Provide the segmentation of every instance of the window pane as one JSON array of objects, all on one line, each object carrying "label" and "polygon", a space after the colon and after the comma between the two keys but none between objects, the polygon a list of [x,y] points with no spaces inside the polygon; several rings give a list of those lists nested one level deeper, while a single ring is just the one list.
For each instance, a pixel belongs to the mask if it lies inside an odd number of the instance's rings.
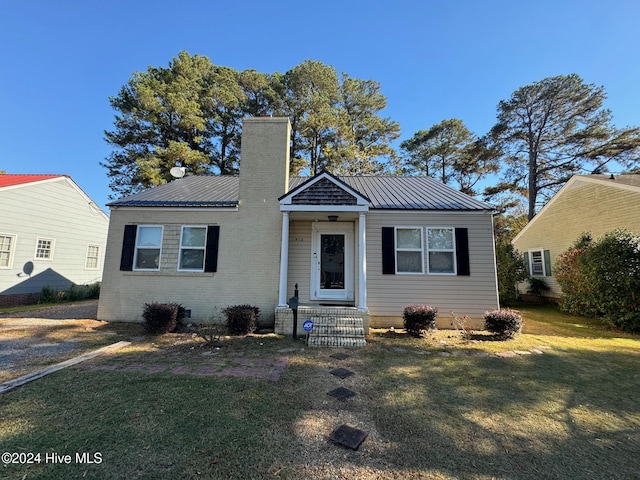
[{"label": "window pane", "polygon": [[159,263],[160,249],[138,249],[137,252],[135,268],[138,269],[152,269],[157,270],[159,267]]},{"label": "window pane", "polygon": [[204,250],[196,249],[187,249],[181,251],[180,266],[179,268],[183,270],[202,270],[204,267]]},{"label": "window pane", "polygon": [[181,245],[184,247],[204,247],[206,239],[206,228],[202,227],[184,227],[182,231],[182,236]]},{"label": "window pane", "polygon": [[421,229],[396,229],[397,241],[397,248],[402,249],[422,249],[421,240]]},{"label": "window pane", "polygon": [[397,251],[397,272],[406,273],[422,273],[422,252],[416,251]]},{"label": "window pane", "polygon": [[428,258],[429,266],[429,273],[454,273],[454,256],[453,252],[429,252]]},{"label": "window pane", "polygon": [[447,250],[445,249],[453,250],[453,230],[448,228],[446,229],[439,229],[428,229],[428,248],[430,249]]},{"label": "window pane", "polygon": [[544,276],[544,271],[542,255],[542,251],[531,251],[531,256],[532,276]]},{"label": "window pane", "polygon": [[155,227],[141,226],[138,228],[137,245],[140,246],[160,247],[162,240],[162,227],[157,226]]}]

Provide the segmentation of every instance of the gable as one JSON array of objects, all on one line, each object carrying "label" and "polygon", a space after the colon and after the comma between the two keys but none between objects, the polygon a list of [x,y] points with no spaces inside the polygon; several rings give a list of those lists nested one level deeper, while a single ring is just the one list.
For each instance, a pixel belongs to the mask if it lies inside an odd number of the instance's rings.
[{"label": "gable", "polygon": [[291,199],[291,203],[295,205],[357,205],[357,198],[327,178],[323,178],[306,189],[295,195]]}]

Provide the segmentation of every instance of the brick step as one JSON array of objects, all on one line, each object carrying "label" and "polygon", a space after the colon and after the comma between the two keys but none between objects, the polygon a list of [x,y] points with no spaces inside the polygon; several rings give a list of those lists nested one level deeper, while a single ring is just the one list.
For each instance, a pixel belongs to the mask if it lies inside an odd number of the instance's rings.
[{"label": "brick step", "polygon": [[332,336],[310,336],[308,340],[308,346],[325,347],[362,347],[366,346],[366,342],[364,338],[351,338]]}]

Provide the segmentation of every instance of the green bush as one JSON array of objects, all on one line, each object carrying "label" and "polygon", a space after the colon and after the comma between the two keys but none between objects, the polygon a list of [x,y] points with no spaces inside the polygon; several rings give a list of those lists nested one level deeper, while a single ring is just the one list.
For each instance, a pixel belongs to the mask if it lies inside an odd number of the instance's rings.
[{"label": "green bush", "polygon": [[72,283],[66,290],[59,291],[53,287],[46,285],[41,290],[39,298],[39,303],[51,303],[83,300],[88,299],[98,299],[100,291],[100,282],[94,282],[96,283],[85,285],[77,285]]},{"label": "green bush", "polygon": [[562,309],[572,313],[601,318],[605,322],[628,331],[640,331],[640,236],[625,230],[614,230],[605,234],[594,242],[583,242],[575,245],[561,256],[557,265],[557,279],[563,291]]},{"label": "green bush", "polygon": [[496,258],[497,268],[498,290],[500,304],[505,305],[513,305],[518,299],[517,283],[527,279],[527,275],[525,267],[523,255],[516,251],[510,242],[500,241],[496,243]]},{"label": "green bush", "polygon": [[60,301],[62,297],[62,293],[53,287],[49,286],[50,285],[46,285],[41,288],[38,303],[56,303]]},{"label": "green bush", "polygon": [[223,309],[222,312],[226,317],[226,325],[231,335],[245,335],[253,332],[257,329],[258,321],[260,313],[259,308],[249,305],[237,305],[233,306],[229,306]]},{"label": "green bush", "polygon": [[178,305],[174,303],[173,304],[153,303],[145,303],[142,316],[145,321],[145,328],[149,334],[163,334],[171,332],[176,329],[178,316]]},{"label": "green bush", "polygon": [[403,322],[405,330],[411,335],[415,337],[419,337],[424,336],[425,331],[435,330],[436,328],[437,309],[430,305],[425,305],[419,304],[417,305],[406,305],[403,311]]},{"label": "green bush", "polygon": [[521,315],[516,312],[509,309],[501,309],[499,310],[489,311],[484,314],[485,329],[499,338],[504,339],[511,339],[521,332],[523,323]]}]

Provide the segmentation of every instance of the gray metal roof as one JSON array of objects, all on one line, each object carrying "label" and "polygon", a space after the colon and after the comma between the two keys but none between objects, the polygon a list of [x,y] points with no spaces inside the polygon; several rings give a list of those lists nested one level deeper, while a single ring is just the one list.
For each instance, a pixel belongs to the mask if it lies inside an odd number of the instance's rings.
[{"label": "gray metal roof", "polygon": [[172,206],[187,207],[191,206],[198,207],[220,207],[237,205],[239,193],[239,180],[237,176],[201,176],[193,175],[174,180],[170,182],[118,200],[106,205],[111,206],[142,206],[165,207]]},{"label": "gray metal roof", "polygon": [[[468,196],[429,177],[359,176],[346,177],[336,177],[370,200],[369,209],[416,210],[493,210],[492,206]],[[188,176],[183,178],[110,203],[109,206],[141,206],[164,207],[171,206],[190,207],[217,207],[237,205],[239,193],[239,176]],[[306,177],[292,177],[289,184],[290,191],[310,179]]]}]

